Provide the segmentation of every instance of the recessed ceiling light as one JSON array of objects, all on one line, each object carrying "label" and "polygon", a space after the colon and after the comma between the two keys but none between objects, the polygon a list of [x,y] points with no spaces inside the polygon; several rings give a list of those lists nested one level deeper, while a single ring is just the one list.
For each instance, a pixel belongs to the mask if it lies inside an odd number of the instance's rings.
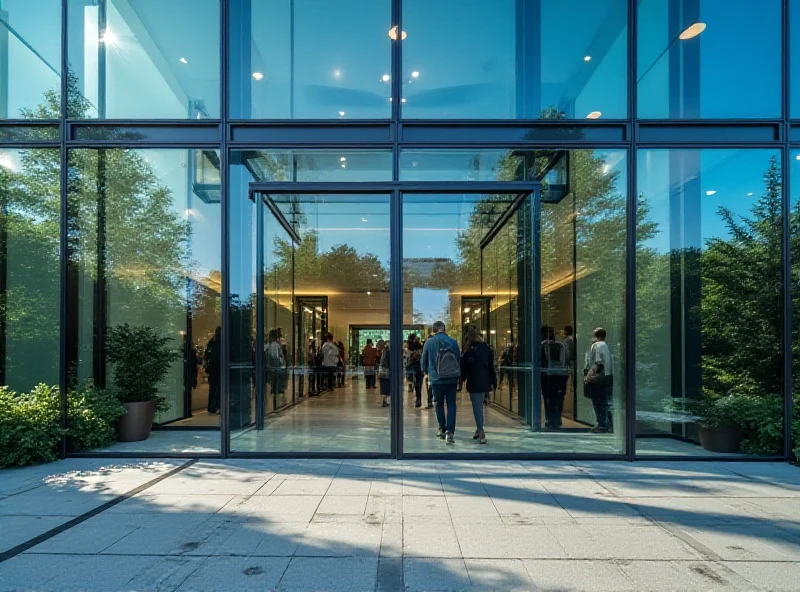
[{"label": "recessed ceiling light", "polygon": [[384,74],[381,79],[383,82],[387,82],[391,79],[390,78],[389,74]]},{"label": "recessed ceiling light", "polygon": [[591,61],[592,57],[589,55],[585,55],[583,59],[584,59],[585,62],[587,62]]},{"label": "recessed ceiling light", "polygon": [[346,168],[346,163],[342,163],[341,166],[341,168],[344,168],[342,169]]},{"label": "recessed ceiling light", "polygon": [[188,62],[186,58],[185,57],[181,57],[179,61],[184,64],[187,64]]},{"label": "recessed ceiling light", "polygon": [[706,28],[706,23],[698,22],[689,26],[684,30],[680,33],[679,38],[682,40],[688,40],[693,38],[701,34]]},{"label": "recessed ceiling light", "polygon": [[718,192],[715,190],[710,190],[706,191],[706,193],[707,196],[712,196],[716,194]]},{"label": "recessed ceiling light", "polygon": [[334,70],[333,75],[333,76],[337,78],[341,77],[341,71],[337,69],[338,70]]},{"label": "recessed ceiling light", "polygon": [[749,197],[754,195],[754,193],[752,192],[748,192],[747,195]]},{"label": "recessed ceiling light", "polygon": [[344,117],[345,116],[345,112],[343,111],[339,111],[339,115],[340,117]]},{"label": "recessed ceiling light", "polygon": [[370,293],[372,292],[368,291],[366,293],[368,296],[372,294]]},{"label": "recessed ceiling light", "polygon": [[404,96],[402,99],[401,97],[401,102],[404,103],[406,102],[406,98]]},{"label": "recessed ceiling light", "polygon": [[363,222],[361,223],[365,223],[369,220],[365,217],[362,217],[361,221]]},{"label": "recessed ceiling light", "polygon": [[260,81],[261,80],[264,78],[264,74],[260,72],[254,72],[252,75],[252,76],[256,81]]},{"label": "recessed ceiling light", "polygon": [[341,162],[345,162],[347,160],[346,157],[342,156],[340,159]]},{"label": "recessed ceiling light", "polygon": [[[398,28],[395,24],[395,26],[391,28],[388,32],[390,39],[394,41],[397,40],[398,36]],[[401,36],[403,41],[407,38],[407,33],[406,31],[402,31],[402,32]]]},{"label": "recessed ceiling light", "polygon": [[796,160],[800,161],[800,155],[799,153],[796,157]]},{"label": "recessed ceiling light", "polygon": [[589,119],[597,119],[601,117],[602,113],[599,111],[591,111],[586,117]]},{"label": "recessed ceiling light", "polygon": [[411,74],[412,78],[418,78],[419,76],[419,72],[417,71],[413,71]]}]

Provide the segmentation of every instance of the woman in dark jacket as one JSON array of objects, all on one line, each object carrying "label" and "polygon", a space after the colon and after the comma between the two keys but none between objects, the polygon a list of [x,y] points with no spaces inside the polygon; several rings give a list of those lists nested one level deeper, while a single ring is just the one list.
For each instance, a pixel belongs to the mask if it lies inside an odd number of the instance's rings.
[{"label": "woman in dark jacket", "polygon": [[473,438],[483,445],[487,442],[484,429],[484,411],[483,404],[486,394],[497,387],[497,379],[494,364],[493,353],[488,345],[484,341],[478,329],[473,327],[468,331],[465,342],[466,347],[461,359],[461,379],[466,382],[466,387],[470,397],[477,429]]}]

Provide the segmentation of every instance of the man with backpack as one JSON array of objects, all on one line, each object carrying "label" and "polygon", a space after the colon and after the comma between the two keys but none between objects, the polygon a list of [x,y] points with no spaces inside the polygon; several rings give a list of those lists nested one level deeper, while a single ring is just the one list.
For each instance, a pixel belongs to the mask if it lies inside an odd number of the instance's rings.
[{"label": "man with backpack", "polygon": [[[446,333],[445,324],[441,321],[436,321],[433,325],[434,335],[426,341],[423,349],[421,361],[422,370],[426,373],[433,392],[436,414],[439,426],[437,437],[445,440],[447,444],[454,444],[454,437],[456,418],[456,406],[457,386],[461,377],[460,354],[458,343]],[[447,408],[445,415],[445,403]]]},{"label": "man with backpack", "polygon": [[555,330],[551,327],[542,327],[541,357],[542,389],[545,409],[545,427],[554,430],[561,428],[562,424],[562,415],[567,383],[570,372],[570,361],[568,347],[562,342],[555,340]]}]

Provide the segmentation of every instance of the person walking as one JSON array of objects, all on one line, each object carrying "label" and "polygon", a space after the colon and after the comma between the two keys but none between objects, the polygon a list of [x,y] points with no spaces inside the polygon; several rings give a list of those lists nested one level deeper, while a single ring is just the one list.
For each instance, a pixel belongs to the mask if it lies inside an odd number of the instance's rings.
[{"label": "person walking", "polygon": [[554,327],[542,327],[541,360],[542,367],[541,374],[542,389],[545,411],[545,428],[556,430],[562,427],[562,415],[567,383],[569,375],[569,353],[565,344],[556,340]]},{"label": "person walking", "polygon": [[584,374],[584,381],[586,389],[585,395],[591,399],[596,416],[597,424],[590,432],[594,433],[607,433],[612,431],[610,412],[610,406],[613,390],[613,360],[610,349],[605,340],[607,335],[605,329],[597,327],[592,334],[592,344],[586,355]]},{"label": "person walking", "polygon": [[406,374],[415,394],[415,408],[420,408],[422,405],[421,399],[422,383],[422,374],[421,359],[423,347],[416,334],[413,333],[408,335],[407,346],[408,356],[406,362]]},{"label": "person walking", "polygon": [[342,387],[345,385],[346,367],[345,362],[346,358],[346,354],[345,347],[342,341],[337,341],[336,344],[339,350],[339,354],[340,358],[337,364],[337,368],[336,372],[337,378],[337,386]]},{"label": "person walking", "polygon": [[382,348],[379,366],[379,372],[380,392],[382,399],[382,407],[388,407],[390,404],[390,394],[391,390],[390,379],[390,358],[389,345],[388,343]]},{"label": "person walking", "polygon": [[335,375],[336,369],[340,360],[340,351],[336,343],[334,343],[334,334],[328,333],[326,337],[326,342],[321,348],[323,372],[326,380],[327,391],[334,391],[336,385],[335,382],[336,377]]},{"label": "person walking", "polygon": [[207,344],[204,355],[205,365],[205,371],[208,377],[209,388],[208,403],[207,409],[210,414],[218,413],[220,410],[221,358],[221,327],[217,326],[214,335]]},{"label": "person walking", "polygon": [[465,341],[465,350],[460,360],[461,380],[465,383],[472,405],[473,413],[476,424],[476,431],[473,437],[480,444],[486,444],[484,416],[484,402],[489,390],[497,388],[497,379],[494,362],[494,354],[489,346],[485,342],[478,328],[473,328],[468,331]]},{"label": "person walking", "polygon": [[273,329],[268,332],[268,342],[265,346],[265,355],[267,375],[267,379],[270,385],[270,395],[276,395],[284,392],[282,385],[283,380],[283,371],[285,364],[284,352],[278,340],[278,331]]},{"label": "person walking", "polygon": [[362,364],[364,369],[365,385],[366,389],[372,389],[376,388],[376,368],[379,358],[376,347],[375,349],[372,339],[367,339],[366,344],[362,352]]},{"label": "person walking", "polygon": [[[433,393],[437,419],[439,424],[437,437],[445,440],[446,444],[454,444],[454,437],[456,421],[456,406],[457,386],[461,376],[459,347],[457,341],[447,334],[445,324],[441,321],[436,321],[433,325],[434,335],[427,340],[423,348],[421,363],[423,371],[427,374]],[[445,404],[448,410],[445,414]]]}]

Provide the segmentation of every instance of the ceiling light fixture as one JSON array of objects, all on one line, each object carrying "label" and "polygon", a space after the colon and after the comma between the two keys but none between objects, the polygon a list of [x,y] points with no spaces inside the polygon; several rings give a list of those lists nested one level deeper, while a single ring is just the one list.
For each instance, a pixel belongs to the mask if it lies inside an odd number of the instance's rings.
[{"label": "ceiling light fixture", "polygon": [[707,196],[712,196],[716,194],[718,192],[715,190],[710,190],[706,191],[706,193]]},{"label": "ceiling light fixture", "polygon": [[752,192],[748,192],[747,195],[749,197],[753,196],[755,194]]},{"label": "ceiling light fixture", "polygon": [[361,221],[363,222],[361,223],[365,223],[369,220],[367,218],[363,217],[362,217]]},{"label": "ceiling light fixture", "polygon": [[586,63],[587,62],[591,61],[592,58],[591,55],[585,55],[583,59]]},{"label": "ceiling light fixture", "polygon": [[401,97],[401,102],[404,103],[406,102],[406,98],[404,96],[402,99]]},{"label": "ceiling light fixture", "polygon": [[585,117],[588,119],[597,119],[601,117],[602,113],[599,111],[592,111]]},{"label": "ceiling light fixture", "polygon": [[[391,40],[396,41],[398,37],[398,26],[394,25],[388,32],[388,34]],[[407,33],[406,31],[402,31],[401,35],[403,41],[407,38]]]},{"label": "ceiling light fixture", "polygon": [[256,81],[260,81],[261,80],[264,78],[264,74],[260,72],[254,72],[252,75],[252,76]]},{"label": "ceiling light fixture", "polygon": [[381,79],[383,82],[387,82],[391,79],[390,78],[389,74],[384,74]]},{"label": "ceiling light fixture", "polygon": [[187,64],[188,62],[186,58],[185,57],[181,57],[179,61],[184,64]]},{"label": "ceiling light fixture", "polygon": [[698,36],[706,29],[707,24],[702,22],[698,22],[689,26],[680,33],[679,39],[684,40],[688,40]]},{"label": "ceiling light fixture", "polygon": [[417,71],[413,71],[411,74],[412,78],[418,78],[419,76],[419,72]]},{"label": "ceiling light fixture", "polygon": [[340,159],[341,162],[345,162],[347,160],[346,157],[342,156]]},{"label": "ceiling light fixture", "polygon": [[339,111],[339,115],[340,117],[344,117],[345,116],[345,112],[343,111]]},{"label": "ceiling light fixture", "polygon": [[341,77],[341,71],[337,69],[338,70],[334,70],[333,75],[333,76],[337,78]]}]

